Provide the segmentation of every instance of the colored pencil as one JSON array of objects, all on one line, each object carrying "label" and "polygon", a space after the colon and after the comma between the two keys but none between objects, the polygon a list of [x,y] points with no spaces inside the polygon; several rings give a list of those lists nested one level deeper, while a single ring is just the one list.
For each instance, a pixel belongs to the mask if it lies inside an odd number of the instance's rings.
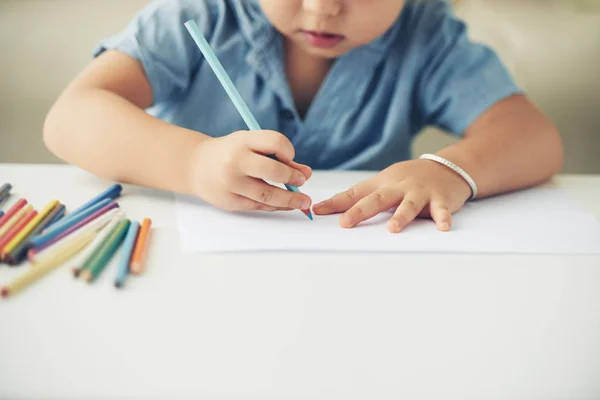
[{"label": "colored pencil", "polygon": [[44,247],[40,251],[36,248],[30,250],[28,253],[29,260],[35,263],[41,257],[45,257],[43,254],[53,250],[53,248],[59,245],[61,241],[71,237],[73,235],[78,235],[82,231],[99,231],[107,224],[108,224],[115,215],[121,211],[117,208],[114,208],[88,223],[82,226],[78,229],[74,230],[63,236],[59,235],[60,239],[51,241],[49,245]]},{"label": "colored pencil", "polygon": [[62,218],[61,221],[55,224],[50,228],[45,230],[42,234],[49,234],[56,231],[62,231],[66,225],[71,226],[74,224],[73,221],[79,221],[84,218],[92,214],[103,207],[109,204],[117,204],[110,199],[105,199],[76,214],[71,213]]},{"label": "colored pencil", "polygon": [[101,209],[107,205],[112,204],[112,207],[118,207],[118,204],[109,199],[100,202],[89,208],[79,213],[77,216],[64,218],[40,235],[30,240],[34,248],[35,247],[40,247],[54,238],[58,235],[76,224],[90,215]]},{"label": "colored pencil", "polygon": [[115,287],[121,288],[124,284],[129,272],[129,268],[133,253],[137,237],[140,227],[139,223],[134,221],[130,225],[123,243],[123,247],[117,268],[117,272],[115,282]]},{"label": "colored pencil", "polygon": [[13,239],[4,246],[0,255],[1,259],[4,260],[7,254],[16,248],[22,241],[28,237],[31,233],[44,219],[47,216],[51,213],[53,209],[59,205],[58,200],[52,200],[17,234]]},{"label": "colored pencil", "polygon": [[133,255],[130,265],[130,272],[135,275],[138,275],[144,272],[144,260],[150,233],[152,221],[148,218],[145,218],[142,223],[136,242]]},{"label": "colored pencil", "polygon": [[90,260],[89,264],[81,273],[80,277],[84,280],[90,283],[96,280],[99,275],[105,268],[108,263],[115,253],[118,248],[121,244],[124,237],[130,224],[130,219],[121,220],[109,237],[104,243],[95,256]]},{"label": "colored pencil", "polygon": [[102,229],[86,249],[79,254],[77,256],[74,260],[69,263],[72,265],[72,270],[74,277],[78,277],[80,273],[84,270],[90,259],[95,255],[118,224],[124,217],[123,213],[119,212],[113,218],[107,225],[102,228]]},{"label": "colored pencil", "polygon": [[63,218],[65,216],[66,212],[66,207],[65,205],[61,205],[61,207],[62,211],[58,212],[48,223],[42,230],[36,233],[36,235],[42,233],[43,231],[48,229]]},{"label": "colored pencil", "polygon": [[[23,199],[19,199],[0,219],[0,232],[4,225],[20,210],[27,204],[27,200]],[[1,237],[1,232],[0,235]]]},{"label": "colored pencil", "polygon": [[4,183],[0,188],[0,205],[2,205],[6,199],[10,196],[10,192],[12,189],[12,185],[8,183]]},{"label": "colored pencil", "polygon": [[38,212],[32,208],[31,208],[10,228],[0,240],[0,254],[2,254],[5,247],[26,227],[29,222],[35,218]]},{"label": "colored pencil", "polygon": [[[239,113],[250,130],[261,130],[260,126],[228,75],[199,28],[192,19],[184,23],[189,33],[209,64]],[[296,192],[301,192],[295,185],[285,184],[285,186],[289,191]],[[302,210],[305,215],[311,220],[313,219],[312,214],[310,210]],[[271,158],[275,158],[273,155]]]},{"label": "colored pencil", "polygon": [[64,241],[59,252],[56,253],[54,258],[45,259],[43,263],[37,265],[31,268],[4,287],[0,291],[2,297],[7,297],[15,294],[24,288],[43,277],[83,249],[94,237],[94,232],[87,232],[86,234],[78,236],[71,241]]},{"label": "colored pencil", "polygon": [[73,243],[77,241],[79,237],[86,237],[90,233],[92,233],[92,241],[97,235],[99,230],[88,229],[86,230],[82,230],[75,232],[62,240],[55,245],[49,248],[45,251],[39,254],[34,262],[30,262],[31,268],[36,268],[40,265],[43,265],[47,260],[54,259],[58,256],[69,243]]},{"label": "colored pencil", "polygon": [[119,184],[115,184],[110,187],[87,202],[69,214],[68,218],[72,217],[104,200],[109,199],[114,199],[120,196],[123,187]]},{"label": "colored pencil", "polygon": [[118,208],[116,203],[113,202],[103,207],[92,214],[82,219],[73,225],[52,237],[48,240],[41,244],[37,246],[35,246],[30,250],[30,254],[38,253],[51,246],[66,236],[79,229],[95,221],[99,218],[107,214],[108,212],[117,210]]},{"label": "colored pencil", "polygon": [[4,238],[8,231],[9,231],[30,211],[34,209],[31,205],[27,205],[16,212],[12,216],[0,229],[0,240]]},{"label": "colored pencil", "polygon": [[0,210],[0,217],[1,219],[4,215],[4,211]]},{"label": "colored pencil", "polygon": [[19,246],[18,246],[8,254],[6,256],[4,261],[10,265],[16,265],[24,261],[27,255],[27,251],[30,245],[29,238],[33,237],[39,233],[54,219],[56,215],[64,214],[66,208],[63,204],[59,204],[49,213],[31,233],[28,238],[24,239]]}]

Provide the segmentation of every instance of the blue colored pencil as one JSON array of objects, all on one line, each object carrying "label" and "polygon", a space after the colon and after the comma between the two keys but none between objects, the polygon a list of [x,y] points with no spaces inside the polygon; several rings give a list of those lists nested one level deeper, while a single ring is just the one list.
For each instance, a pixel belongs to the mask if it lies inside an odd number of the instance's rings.
[{"label": "blue colored pencil", "polygon": [[[237,110],[250,130],[261,130],[260,126],[228,75],[220,62],[212,50],[198,26],[193,20],[189,20],[184,24],[196,44],[213,70],[218,79],[234,104]],[[296,192],[300,192],[297,186],[286,184],[284,185],[289,191]],[[313,218],[309,209],[304,212],[311,221]],[[273,155],[270,157],[276,159]]]},{"label": "blue colored pencil", "polygon": [[117,267],[117,272],[115,282],[115,286],[120,289],[124,284],[127,277],[129,273],[129,267],[132,255],[135,247],[136,241],[140,226],[141,225],[137,222],[132,221],[130,225],[122,247],[122,252]]},{"label": "blue colored pencil", "polygon": [[110,187],[75,210],[69,214],[68,218],[72,217],[104,200],[109,199],[114,199],[120,196],[123,187],[119,184],[115,184]]},{"label": "blue colored pencil", "polygon": [[30,240],[32,247],[40,247],[52,240],[55,237],[95,212],[104,207],[115,202],[108,198],[98,202],[98,203],[74,216],[65,217],[42,234],[35,237]]},{"label": "blue colored pencil", "polygon": [[93,206],[77,214],[69,214],[65,216],[59,221],[55,221],[55,222],[51,229],[48,228],[43,231],[44,234],[49,233],[55,230],[62,230],[62,226],[71,225],[71,221],[76,220],[81,220],[82,215],[90,215],[94,212],[106,205],[113,203],[112,199],[104,199]]}]

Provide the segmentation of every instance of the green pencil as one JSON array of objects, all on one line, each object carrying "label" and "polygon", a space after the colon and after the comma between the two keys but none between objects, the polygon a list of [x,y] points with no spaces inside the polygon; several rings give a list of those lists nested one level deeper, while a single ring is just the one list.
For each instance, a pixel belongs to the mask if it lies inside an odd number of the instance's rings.
[{"label": "green pencil", "polygon": [[130,219],[125,219],[120,222],[94,256],[88,263],[80,275],[81,278],[91,283],[97,278],[106,266],[120,245],[127,231],[130,224]]}]

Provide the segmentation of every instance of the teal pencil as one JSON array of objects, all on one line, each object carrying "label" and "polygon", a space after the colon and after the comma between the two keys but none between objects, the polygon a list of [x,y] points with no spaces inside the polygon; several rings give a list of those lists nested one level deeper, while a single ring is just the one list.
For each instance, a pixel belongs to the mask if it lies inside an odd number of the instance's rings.
[{"label": "teal pencil", "polygon": [[127,277],[129,273],[129,267],[132,255],[136,242],[136,240],[140,226],[139,223],[134,221],[130,225],[123,243],[121,256],[118,263],[117,268],[117,273],[115,281],[115,286],[120,289],[124,284]]},{"label": "teal pencil", "polygon": [[[184,24],[195,42],[211,67],[223,87],[234,104],[237,110],[250,130],[261,130],[260,126],[223,67],[211,48],[198,26],[193,20],[189,20]],[[284,185],[289,191],[296,192],[300,192],[297,186],[286,184]],[[310,220],[314,219],[310,210],[303,210],[303,212]]]}]

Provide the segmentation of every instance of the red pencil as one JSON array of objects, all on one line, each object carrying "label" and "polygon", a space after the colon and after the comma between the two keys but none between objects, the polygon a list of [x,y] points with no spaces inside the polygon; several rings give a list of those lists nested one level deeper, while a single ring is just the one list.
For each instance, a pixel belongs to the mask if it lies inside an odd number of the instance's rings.
[{"label": "red pencil", "polygon": [[6,233],[0,240],[0,254],[6,245],[36,216],[38,212],[33,209],[29,211],[15,223],[15,225],[9,229]]},{"label": "red pencil", "polygon": [[0,218],[0,228],[9,220],[22,208],[27,204],[27,200],[23,199],[20,199],[7,211],[5,215]]}]

